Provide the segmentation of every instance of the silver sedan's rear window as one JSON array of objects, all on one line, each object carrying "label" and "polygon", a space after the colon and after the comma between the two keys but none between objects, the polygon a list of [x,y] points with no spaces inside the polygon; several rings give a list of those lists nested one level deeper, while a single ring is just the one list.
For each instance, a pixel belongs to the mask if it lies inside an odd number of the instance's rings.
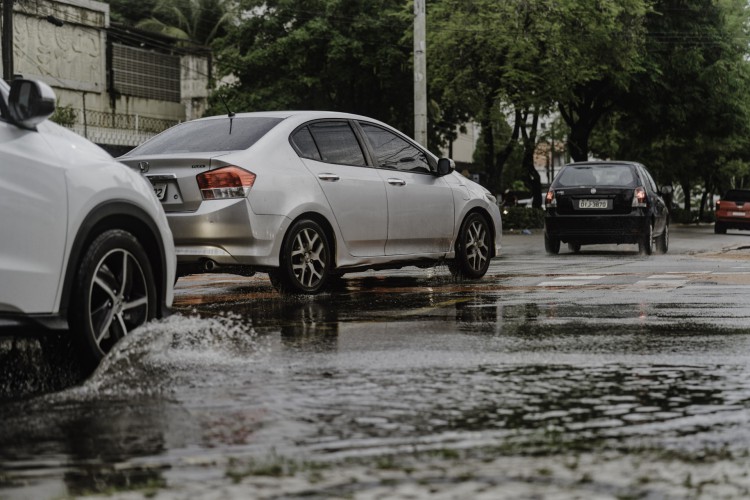
[{"label": "silver sedan's rear window", "polygon": [[250,147],[282,120],[281,118],[259,117],[231,118],[200,121],[192,121],[177,125],[165,131],[144,143],[129,153],[131,155],[171,154],[206,152],[221,152],[243,150]]}]

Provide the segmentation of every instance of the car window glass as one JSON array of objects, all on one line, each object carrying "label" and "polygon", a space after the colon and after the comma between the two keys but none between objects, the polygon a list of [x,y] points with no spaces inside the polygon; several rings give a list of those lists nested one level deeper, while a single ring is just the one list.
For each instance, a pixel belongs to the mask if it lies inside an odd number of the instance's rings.
[{"label": "car window glass", "polygon": [[3,81],[0,87],[0,118],[4,120],[8,120],[8,114],[7,103],[9,91],[7,84]]},{"label": "car window glass", "polygon": [[729,201],[740,202],[750,202],[750,190],[730,190],[725,193],[722,199]]},{"label": "car window glass", "polygon": [[304,127],[293,134],[292,139],[294,145],[301,157],[320,161],[322,159],[320,153],[308,128]]},{"label": "car window glass", "polygon": [[186,122],[171,128],[151,139],[133,150],[129,155],[164,154],[228,151],[244,150],[253,145],[283,119],[279,118],[261,117],[228,118]]},{"label": "car window glass", "polygon": [[601,186],[634,187],[636,183],[633,169],[627,165],[583,165],[581,166],[570,166],[564,169],[556,183],[561,187],[586,186]]},{"label": "car window glass", "polygon": [[648,171],[644,168],[642,170],[644,174],[646,181],[650,186],[651,190],[655,192],[657,191],[656,185],[653,179]]},{"label": "car window glass", "polygon": [[328,122],[318,122],[310,124],[309,128],[316,143],[323,161],[329,163],[348,165],[362,166],[366,165],[365,157],[354,133],[349,123],[345,121],[332,121]]},{"label": "car window glass", "polygon": [[404,171],[421,172],[429,173],[431,170],[425,153],[395,134],[380,127],[365,123],[360,123],[374,151],[378,166],[384,168],[396,169]]}]

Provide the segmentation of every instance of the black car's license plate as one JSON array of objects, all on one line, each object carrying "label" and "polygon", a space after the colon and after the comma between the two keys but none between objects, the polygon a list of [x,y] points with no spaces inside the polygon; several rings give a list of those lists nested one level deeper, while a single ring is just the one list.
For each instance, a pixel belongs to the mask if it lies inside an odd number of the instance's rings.
[{"label": "black car's license plate", "polygon": [[600,200],[584,199],[580,199],[579,202],[579,209],[608,209],[608,200]]}]

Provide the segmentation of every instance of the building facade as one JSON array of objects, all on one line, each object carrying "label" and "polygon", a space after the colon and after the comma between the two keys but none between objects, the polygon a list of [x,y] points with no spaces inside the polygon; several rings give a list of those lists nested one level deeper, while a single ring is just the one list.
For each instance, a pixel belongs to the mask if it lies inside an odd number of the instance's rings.
[{"label": "building facade", "polygon": [[163,130],[182,121],[200,117],[206,109],[209,90],[211,55],[206,48],[181,46],[177,41],[158,35],[122,26],[111,26],[108,4],[91,0],[15,0],[13,16],[13,72],[27,78],[39,79],[50,85],[56,92],[59,110],[65,111],[64,124],[116,155],[123,153]]}]

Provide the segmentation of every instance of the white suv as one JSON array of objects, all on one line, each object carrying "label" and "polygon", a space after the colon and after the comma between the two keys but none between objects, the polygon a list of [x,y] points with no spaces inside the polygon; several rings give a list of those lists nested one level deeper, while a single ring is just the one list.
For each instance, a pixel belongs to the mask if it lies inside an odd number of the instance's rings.
[{"label": "white suv", "polygon": [[22,331],[35,324],[55,329],[69,328],[79,343],[85,360],[93,364],[99,361],[122,336],[151,319],[165,315],[172,303],[176,261],[172,236],[163,211],[150,184],[139,175],[116,161],[102,149],[80,136],[47,120],[55,108],[55,94],[49,86],[38,81],[17,79],[9,86],[0,80],[0,327]]}]

